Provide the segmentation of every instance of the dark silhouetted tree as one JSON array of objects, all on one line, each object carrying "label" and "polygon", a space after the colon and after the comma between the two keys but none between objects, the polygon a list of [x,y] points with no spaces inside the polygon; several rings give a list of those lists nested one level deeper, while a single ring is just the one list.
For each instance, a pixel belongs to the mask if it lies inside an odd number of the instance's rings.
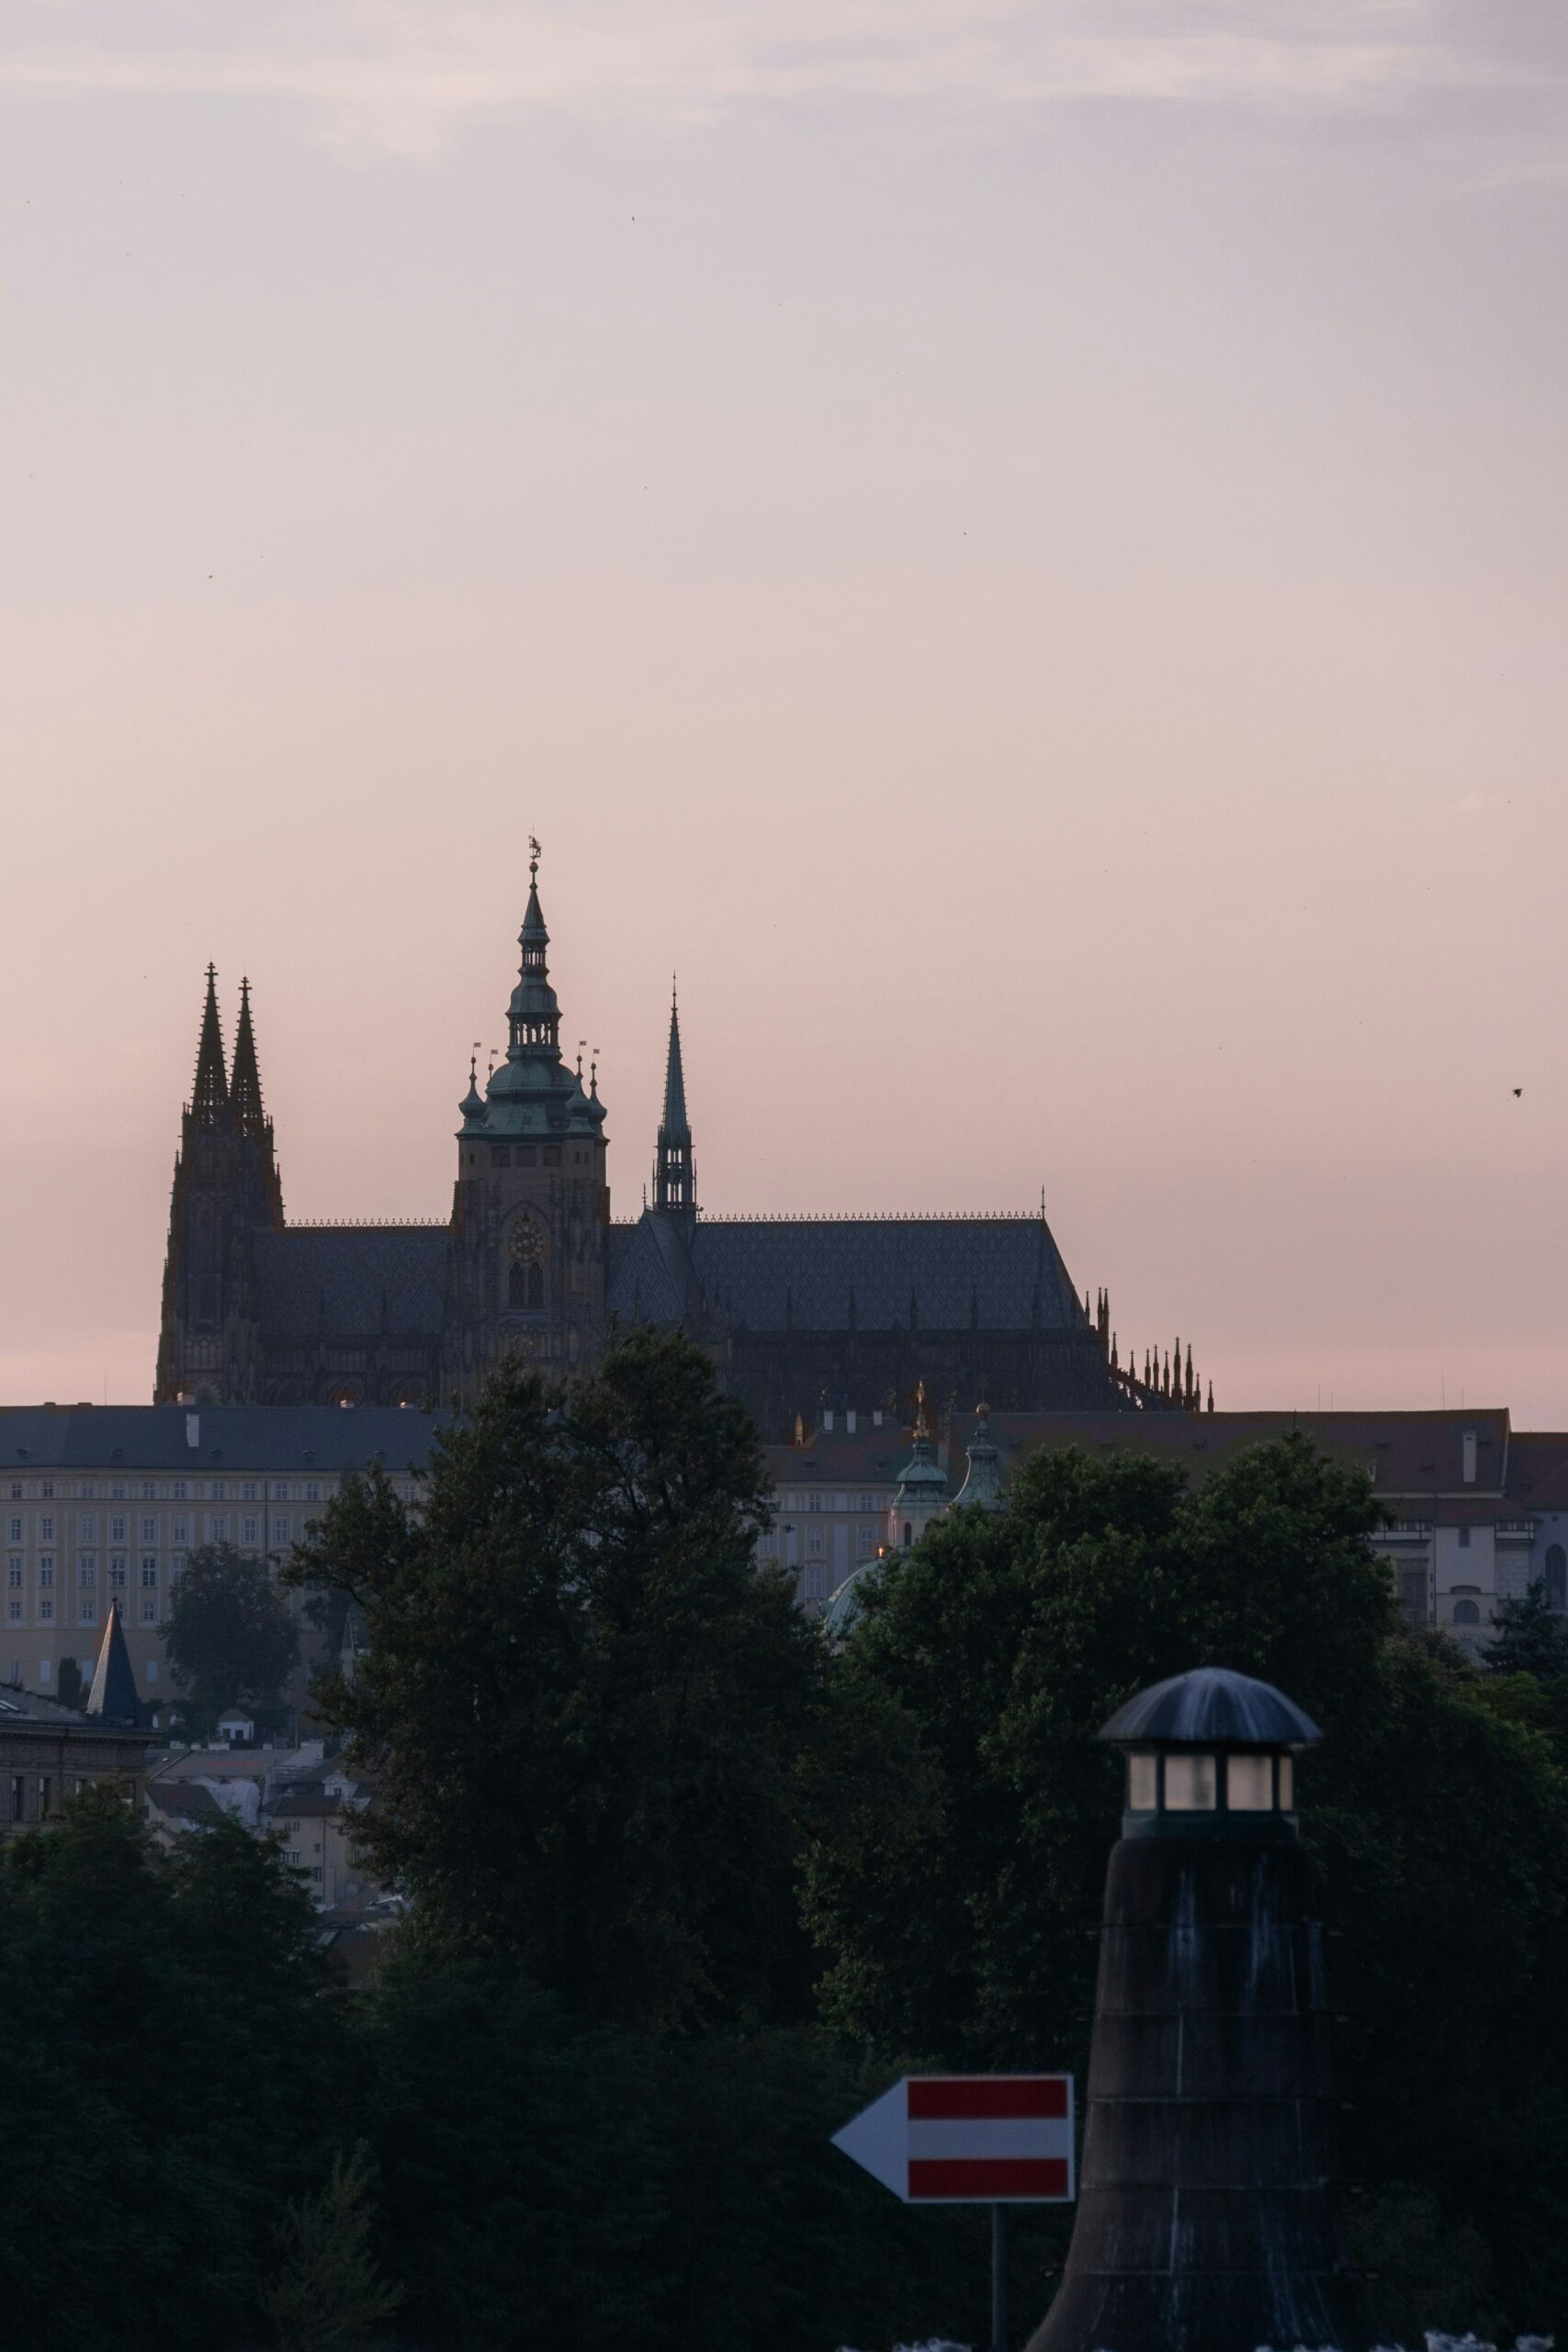
[{"label": "dark silhouetted tree", "polygon": [[337,2151],[325,2186],[316,2195],[292,2201],[279,2231],[280,2273],[265,2298],[280,2352],[355,2352],[392,2317],[404,2301],[403,2289],[381,2277],[375,2256],[375,2169],[367,2147],[360,2142],[350,2152]]},{"label": "dark silhouetted tree", "polygon": [[261,1715],[275,1708],[300,1652],[297,1621],[262,1560],[223,1543],[195,1550],[173,1591],[167,1618],[161,1630],[175,1679],[197,1713],[209,1719],[238,1706]]},{"label": "dark silhouetted tree", "polygon": [[769,1515],[763,1464],[749,1418],[719,1390],[709,1358],[683,1339],[641,1329],[618,1343],[595,1372],[558,1392],[513,1363],[495,1374],[473,1416],[437,1442],[419,1509],[408,1510],[377,1469],[341,1490],[289,1572],[296,1579],[349,1598],[363,1614],[367,1646],[349,1683],[331,1682],[317,1702],[345,1732],[379,1793],[365,1825],[368,1858],[452,1935],[513,1956],[581,2016],[652,2028],[802,2014],[810,1979],[795,1892],[805,1837],[802,1761],[823,1737],[827,1657],[784,1574],[755,1566],[756,1535]]},{"label": "dark silhouetted tree", "polygon": [[1549,1607],[1543,1581],[1533,1580],[1524,1597],[1502,1599],[1495,1612],[1495,1635],[1481,1653],[1488,1665],[1504,1673],[1531,1673],[1539,1681],[1551,1682],[1568,1676],[1568,1619]]},{"label": "dark silhouetted tree", "polygon": [[1121,1767],[1094,1736],[1116,1705],[1141,1687],[1201,1664],[1224,1664],[1279,1683],[1320,1721],[1326,1737],[1300,1768],[1302,1818],[1338,1939],[1329,1949],[1341,2086],[1357,2104],[1346,2143],[1355,2175],[1373,2189],[1402,2183],[1483,2240],[1496,2288],[1522,2325],[1550,2324],[1568,2300],[1563,2224],[1568,2215],[1568,2033],[1558,1987],[1568,1975],[1561,1855],[1568,1849],[1568,1786],[1541,1732],[1502,1707],[1450,1645],[1400,1630],[1388,1571],[1371,1546],[1380,1510],[1368,1485],[1293,1437],[1242,1455],[1191,1489],[1169,1463],[1055,1453],[1023,1464],[1001,1515],[957,1514],[874,1578],[841,1662],[844,1679],[900,1724],[906,1762],[889,1776],[886,1738],[869,1753],[863,1786],[848,1781],[808,1862],[808,1903],[830,1962],[826,1997],[839,2024],[938,2064],[1083,2064],[1093,2000],[1095,1945],[1082,1929],[1099,1914],[1106,1856],[1120,1828]]}]

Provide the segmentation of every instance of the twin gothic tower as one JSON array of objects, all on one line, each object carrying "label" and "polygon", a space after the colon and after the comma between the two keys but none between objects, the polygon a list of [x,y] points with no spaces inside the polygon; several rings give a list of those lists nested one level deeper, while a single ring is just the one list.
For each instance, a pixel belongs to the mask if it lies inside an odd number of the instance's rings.
[{"label": "twin gothic tower", "polygon": [[174,1177],[155,1401],[465,1405],[502,1357],[519,1353],[557,1373],[592,1360],[613,1328],[640,1321],[684,1327],[712,1351],[727,1385],[753,1408],[766,1437],[782,1437],[824,1407],[899,1407],[917,1384],[1002,1408],[1190,1408],[1192,1371],[1140,1381],[1118,1363],[1104,1297],[1095,1317],[1071,1283],[1044,1217],[709,1218],[698,1211],[677,1011],[673,1007],[651,1200],[635,1221],[611,1220],[605,1121],[596,1079],[563,1060],[534,844],[518,978],[508,1006],[508,1049],[481,1089],[473,1065],[461,1105],[452,1213],[444,1224],[288,1224],[269,1120],[265,1116],[248,985],[243,981],[232,1067],[226,1069],[213,968],[209,967],[196,1071]]}]

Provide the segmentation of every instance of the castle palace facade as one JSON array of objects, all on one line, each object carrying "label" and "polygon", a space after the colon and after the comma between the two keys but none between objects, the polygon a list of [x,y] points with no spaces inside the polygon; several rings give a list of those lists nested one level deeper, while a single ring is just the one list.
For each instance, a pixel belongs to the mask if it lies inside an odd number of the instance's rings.
[{"label": "castle palace facade", "polygon": [[505,1052],[481,1091],[473,1064],[460,1113],[451,1216],[426,1225],[289,1224],[285,1214],[272,1125],[265,1112],[248,982],[243,983],[232,1064],[227,1066],[212,967],[173,1183],[154,1402],[463,1407],[502,1357],[520,1354],[556,1375],[594,1361],[613,1329],[643,1323],[685,1329],[712,1353],[725,1385],[750,1406],[767,1439],[782,1440],[836,1408],[905,1412],[913,1391],[1006,1410],[1197,1409],[1192,1359],[1145,1357],[1142,1377],[1119,1357],[1103,1292],[1094,1309],[1077,1295],[1044,1216],[731,1217],[699,1211],[676,1007],[671,1007],[663,1115],[656,1141],[651,1203],[632,1221],[611,1216],[604,1111],[596,1081],[563,1060],[534,855]]}]

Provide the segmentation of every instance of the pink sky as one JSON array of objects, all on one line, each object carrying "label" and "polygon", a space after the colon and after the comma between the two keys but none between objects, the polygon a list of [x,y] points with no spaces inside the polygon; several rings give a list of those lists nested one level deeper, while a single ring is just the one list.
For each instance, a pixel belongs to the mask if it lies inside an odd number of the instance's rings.
[{"label": "pink sky", "polygon": [[1122,1347],[1190,1337],[1224,1406],[1508,1403],[1522,1425],[1568,1425],[1568,1025],[1564,1007],[1568,33],[1557,9],[1388,6],[1255,7],[863,0],[858,6],[264,5],[243,11],[23,0],[0,58],[0,199],[5,205],[5,888],[0,929],[0,1399],[150,1397],[169,1178],[209,956],[231,1011],[246,970],[292,1216],[443,1216],[469,1043],[500,1038],[535,830],[566,1036],[600,1046],[616,1211],[637,1208],[656,1118],[670,971],[679,967],[702,1199],[723,1211],[1047,1208],[1078,1283],[1109,1286]]}]

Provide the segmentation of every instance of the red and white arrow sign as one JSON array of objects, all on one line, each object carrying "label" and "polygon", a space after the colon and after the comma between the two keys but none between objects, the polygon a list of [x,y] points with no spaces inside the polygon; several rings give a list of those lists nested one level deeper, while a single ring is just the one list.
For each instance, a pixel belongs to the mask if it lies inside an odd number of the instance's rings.
[{"label": "red and white arrow sign", "polygon": [[1066,2074],[1014,2075],[924,2075],[905,2077],[833,2136],[833,2144],[907,2202],[1060,2202],[1075,2197],[1073,2078]]}]

